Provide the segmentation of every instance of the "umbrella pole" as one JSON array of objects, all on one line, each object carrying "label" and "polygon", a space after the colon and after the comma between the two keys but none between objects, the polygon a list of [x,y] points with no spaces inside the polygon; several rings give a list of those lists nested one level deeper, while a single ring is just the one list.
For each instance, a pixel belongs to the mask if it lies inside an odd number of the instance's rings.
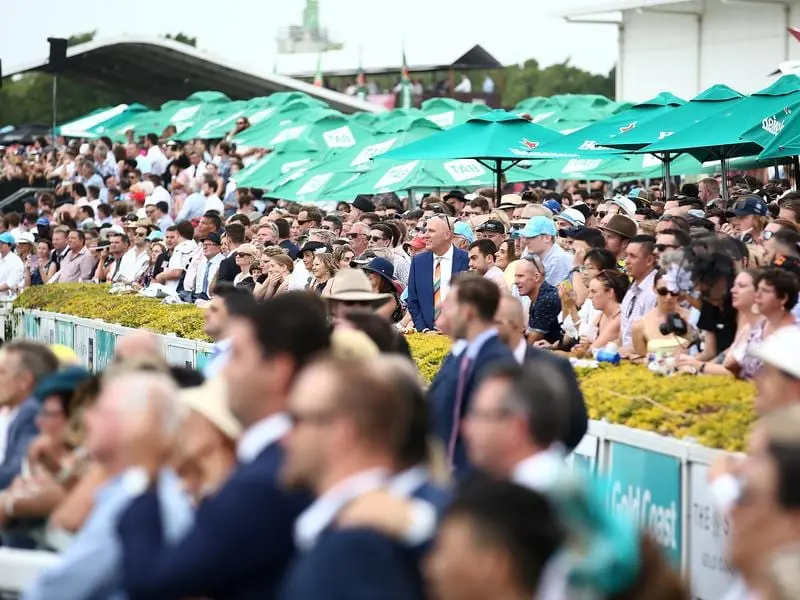
[{"label": "umbrella pole", "polygon": [[494,207],[499,206],[501,196],[502,186],[502,178],[503,172],[500,159],[495,161],[496,173],[496,183],[495,198]]},{"label": "umbrella pole", "polygon": [[663,163],[663,169],[665,184],[665,198],[668,199],[672,194],[672,186],[670,170],[671,157],[669,152],[665,152],[662,159]]},{"label": "umbrella pole", "polygon": [[725,157],[721,157],[720,162],[722,174],[722,198],[724,202],[727,208],[729,197],[728,188],[727,165],[727,160]]}]

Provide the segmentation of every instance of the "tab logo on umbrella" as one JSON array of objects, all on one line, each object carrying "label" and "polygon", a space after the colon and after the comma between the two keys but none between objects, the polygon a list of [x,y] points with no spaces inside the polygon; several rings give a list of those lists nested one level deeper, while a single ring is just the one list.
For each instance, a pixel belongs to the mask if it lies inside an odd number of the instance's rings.
[{"label": "tab logo on umbrella", "polygon": [[592,140],[586,140],[580,145],[579,150],[596,150],[598,149],[596,141]]},{"label": "tab logo on umbrella", "polygon": [[635,121],[625,126],[622,126],[618,129],[620,129],[620,133],[624,133],[629,131],[636,127],[637,122]]},{"label": "tab logo on umbrella", "polygon": [[603,159],[570,159],[562,169],[560,173],[570,173],[588,171],[595,169],[603,163]]},{"label": "tab logo on umbrella", "polygon": [[375,185],[374,189],[378,189],[399,183],[408,177],[420,161],[416,160],[404,164],[393,167],[387,171]]},{"label": "tab logo on umbrella", "polygon": [[335,129],[327,131],[322,134],[325,141],[329,148],[347,148],[355,145],[356,141],[352,132],[346,124],[345,126]]},{"label": "tab logo on umbrella", "polygon": [[773,136],[777,136],[781,132],[784,127],[784,123],[773,117],[769,117],[762,120],[762,128]]},{"label": "tab logo on umbrella", "polygon": [[454,181],[461,182],[482,176],[486,173],[486,169],[481,166],[477,161],[470,159],[462,159],[445,162],[443,165],[445,169],[452,177]]},{"label": "tab logo on umbrella", "polygon": [[659,141],[664,139],[674,134],[674,132],[670,131],[661,131],[659,134],[658,139]]}]

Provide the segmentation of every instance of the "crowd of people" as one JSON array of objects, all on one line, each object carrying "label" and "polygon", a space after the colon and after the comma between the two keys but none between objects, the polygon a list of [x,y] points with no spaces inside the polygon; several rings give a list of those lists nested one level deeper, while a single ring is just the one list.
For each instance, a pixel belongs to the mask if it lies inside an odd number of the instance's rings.
[{"label": "crowd of people", "polygon": [[[75,367],[66,351],[17,340],[1,350],[0,524],[7,547],[61,549],[60,560],[27,591],[28,598],[332,597],[568,598],[591,589],[600,598],[689,598],[688,586],[667,565],[650,535],[604,509],[603,491],[570,475],[565,460],[587,430],[587,413],[571,362],[607,357],[642,362],[657,370],[753,379],[759,416],[750,458],[715,469],[715,489],[733,524],[731,557],[742,576],[742,595],[757,591],[765,599],[791,598],[797,581],[786,573],[787,547],[796,542],[796,501],[791,491],[800,422],[791,405],[800,399],[796,361],[800,252],[800,195],[782,181],[737,177],[730,182],[731,200],[721,199],[719,180],[708,177],[665,198],[660,187],[634,187],[624,194],[564,182],[561,193],[533,185],[495,197],[491,189],[426,196],[417,209],[395,195],[356,198],[324,209],[268,197],[262,190],[237,189],[234,176],[246,161],[227,142],[167,144],[153,134],[122,146],[103,140],[54,149],[44,140],[4,156],[4,168],[32,169],[44,155],[42,177],[56,185],[0,224],[0,299],[12,299],[27,286],[78,282],[111,283],[112,289],[202,306],[215,354],[202,373],[164,365],[154,338],[143,333],[122,341],[109,371],[93,376]],[[412,331],[448,336],[454,343],[429,387],[422,389],[402,333]]]}]

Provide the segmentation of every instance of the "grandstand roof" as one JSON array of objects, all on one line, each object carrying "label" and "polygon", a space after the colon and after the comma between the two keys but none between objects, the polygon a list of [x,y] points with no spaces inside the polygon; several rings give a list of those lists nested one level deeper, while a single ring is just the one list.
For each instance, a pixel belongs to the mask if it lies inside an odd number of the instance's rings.
[{"label": "grandstand roof", "polygon": [[[366,75],[395,73],[399,74],[402,66],[403,50],[402,46],[385,43],[378,46],[352,47],[348,46],[340,50],[328,51],[319,55],[315,53],[280,54],[275,57],[275,66],[279,73],[295,77],[311,77],[315,75],[318,59],[323,74],[327,76],[355,76],[360,63]],[[417,48],[408,48],[405,53],[409,71],[414,72],[442,71],[452,69],[462,71],[469,70],[502,68],[502,64],[480,45],[475,45],[467,49],[454,50],[451,43],[429,45]]]},{"label": "grandstand roof", "polygon": [[[199,90],[213,89],[221,91],[232,99],[247,99],[280,91],[301,91],[326,102],[333,108],[349,114],[357,111],[382,112],[383,108],[331,90],[320,88],[284,75],[274,74],[263,68],[256,69],[231,62],[185,44],[168,39],[133,36],[118,38],[100,39],[68,48],[65,75],[88,84],[116,89],[138,101],[150,105],[159,105],[173,98],[184,98]],[[47,56],[24,64],[13,66],[6,76],[35,71],[48,71],[49,67]]]}]

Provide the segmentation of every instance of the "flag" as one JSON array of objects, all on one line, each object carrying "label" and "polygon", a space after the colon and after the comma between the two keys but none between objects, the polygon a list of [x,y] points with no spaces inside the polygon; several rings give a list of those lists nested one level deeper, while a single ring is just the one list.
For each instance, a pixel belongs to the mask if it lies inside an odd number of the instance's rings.
[{"label": "flag", "polygon": [[789,26],[788,31],[796,40],[800,41],[800,29],[796,27],[790,27]]},{"label": "flag", "polygon": [[412,108],[412,87],[409,75],[406,57],[404,48],[402,54],[401,86],[401,108]]},{"label": "flag", "polygon": [[359,62],[357,74],[356,79],[356,97],[362,101],[366,101],[368,92],[366,84],[366,80],[362,65],[361,50],[359,48]]},{"label": "flag", "polygon": [[314,86],[319,87],[323,87],[323,78],[321,62],[322,55],[323,54],[319,53],[317,62],[316,71],[313,83]]}]

